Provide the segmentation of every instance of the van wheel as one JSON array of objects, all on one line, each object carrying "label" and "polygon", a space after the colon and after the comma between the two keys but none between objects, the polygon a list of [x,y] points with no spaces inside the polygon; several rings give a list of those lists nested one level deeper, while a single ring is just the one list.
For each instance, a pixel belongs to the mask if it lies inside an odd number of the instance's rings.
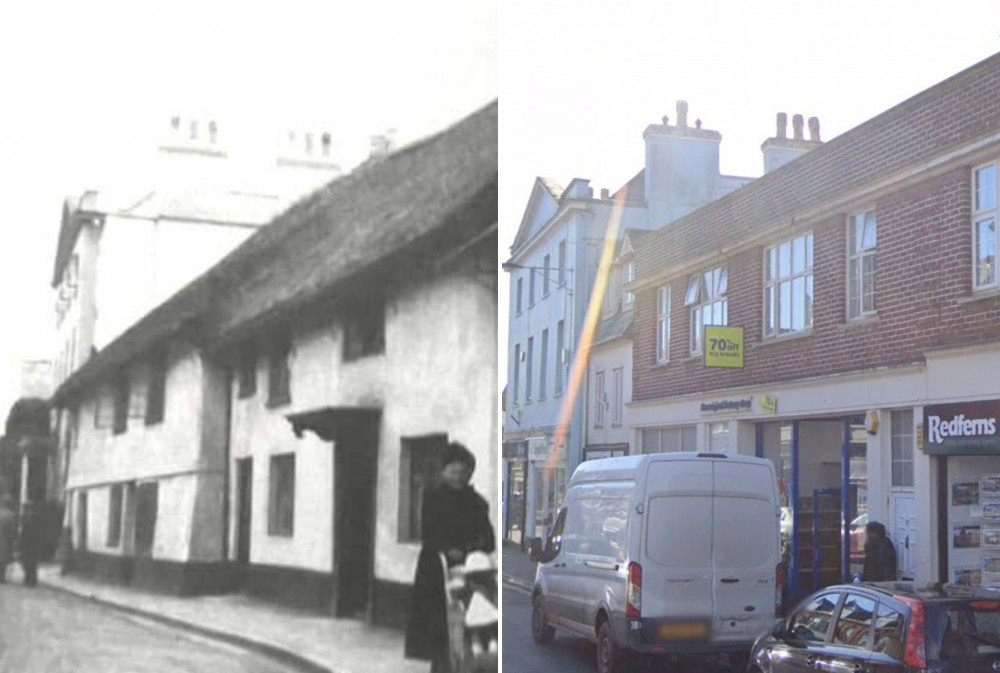
[{"label": "van wheel", "polygon": [[597,663],[597,668],[599,673],[621,673],[622,669],[620,652],[613,638],[610,625],[607,621],[603,621],[600,625],[598,630],[596,647]]},{"label": "van wheel", "polygon": [[534,641],[538,644],[546,645],[552,642],[555,634],[555,628],[548,624],[545,615],[543,599],[541,595],[536,595],[533,601],[532,620],[532,633]]}]

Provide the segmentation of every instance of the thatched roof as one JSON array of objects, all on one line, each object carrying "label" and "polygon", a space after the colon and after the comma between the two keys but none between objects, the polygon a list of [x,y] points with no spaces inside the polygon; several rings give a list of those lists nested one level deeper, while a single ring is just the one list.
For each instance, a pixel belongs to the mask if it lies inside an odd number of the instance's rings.
[{"label": "thatched roof", "polygon": [[497,152],[498,106],[496,101],[442,133],[376,161],[369,162],[298,202],[244,242],[220,262],[155,309],[92,358],[61,385],[55,396],[59,401],[184,329],[190,328],[204,347],[218,345],[287,318],[292,311],[350,288],[358,278],[397,265],[402,257],[433,257],[476,237],[497,223]]}]

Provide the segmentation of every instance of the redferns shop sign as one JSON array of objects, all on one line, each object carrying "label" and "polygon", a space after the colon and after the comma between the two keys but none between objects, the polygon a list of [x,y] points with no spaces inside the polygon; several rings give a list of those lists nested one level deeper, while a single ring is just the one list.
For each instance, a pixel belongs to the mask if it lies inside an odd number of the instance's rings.
[{"label": "redferns shop sign", "polygon": [[1000,400],[973,402],[928,406],[924,408],[923,432],[924,436],[924,453],[931,455],[967,455],[1000,454]]}]

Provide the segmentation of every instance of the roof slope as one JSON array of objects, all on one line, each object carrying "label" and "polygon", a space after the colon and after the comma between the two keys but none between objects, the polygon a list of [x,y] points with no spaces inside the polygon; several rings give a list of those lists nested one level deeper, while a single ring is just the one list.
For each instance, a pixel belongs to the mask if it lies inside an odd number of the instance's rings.
[{"label": "roof slope", "polygon": [[283,308],[317,299],[363,271],[446,228],[452,238],[470,240],[497,224],[497,161],[498,105],[496,101],[445,131],[384,158],[362,166],[303,199],[254,234],[213,267],[156,308],[77,370],[55,393],[59,400],[195,321],[202,341],[217,341],[251,325],[256,327],[280,317]]},{"label": "roof slope", "polygon": [[914,165],[945,153],[1000,129],[1000,53],[936,85],[804,155],[663,228],[647,237],[637,259],[637,273],[642,280],[655,278],[658,272],[718,251],[720,237],[735,241],[747,238],[755,232]]}]

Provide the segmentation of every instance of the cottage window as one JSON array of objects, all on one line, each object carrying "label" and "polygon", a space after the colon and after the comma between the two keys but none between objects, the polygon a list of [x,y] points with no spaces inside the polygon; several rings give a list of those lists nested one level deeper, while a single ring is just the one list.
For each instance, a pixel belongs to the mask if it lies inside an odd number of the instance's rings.
[{"label": "cottage window", "polygon": [[422,522],[422,505],[425,492],[436,484],[442,468],[442,456],[447,444],[447,434],[433,434],[424,436],[401,438],[399,518],[398,539],[401,543],[420,542]]},{"label": "cottage window", "polygon": [[603,428],[605,416],[605,409],[607,402],[605,383],[605,372],[600,371],[595,373],[595,383],[594,387],[595,393],[595,403],[594,428]]},{"label": "cottage window", "polygon": [[94,402],[95,406],[94,417],[94,422],[95,428],[102,429],[112,428],[113,419],[113,409],[112,394],[110,389],[106,387],[101,387],[97,392]]},{"label": "cottage window", "polygon": [[973,225],[974,247],[973,289],[978,290],[998,286],[997,262],[1000,239],[997,235],[998,210],[997,206],[998,178],[997,164],[993,163],[974,170],[973,201]]},{"label": "cottage window", "polygon": [[124,433],[127,429],[127,424],[130,395],[130,382],[127,373],[123,373],[114,381],[113,394],[113,416],[112,429],[114,434],[119,434]]},{"label": "cottage window", "polygon": [[813,327],[813,233],[808,233],[767,248],[764,254],[765,277],[764,290],[764,337],[770,337],[808,330]]},{"label": "cottage window", "polygon": [[726,326],[728,321],[726,296],[728,281],[727,266],[711,268],[690,277],[684,306],[691,306],[691,323],[690,348],[692,356],[702,352],[703,328],[708,325]]},{"label": "cottage window", "polygon": [[382,300],[371,298],[366,301],[357,303],[347,314],[344,329],[344,345],[343,358],[345,362],[357,360],[364,357],[385,353],[385,308]]},{"label": "cottage window", "polygon": [[852,319],[876,313],[875,289],[877,229],[875,212],[871,211],[852,216],[849,224],[848,263],[848,318]]},{"label": "cottage window", "polygon": [[106,546],[113,548],[119,546],[121,539],[122,515],[123,491],[123,486],[119,484],[111,486],[109,493],[108,526],[106,542]]},{"label": "cottage window", "polygon": [[291,338],[287,335],[282,335],[274,340],[271,346],[268,363],[268,406],[273,407],[287,404],[291,401],[290,394],[290,364]]},{"label": "cottage window", "polygon": [[268,534],[272,536],[292,537],[294,532],[295,476],[295,453],[270,456],[269,487]]},{"label": "cottage window", "polygon": [[165,413],[166,383],[168,362],[165,350],[154,355],[150,364],[150,371],[145,411],[145,425],[154,425],[163,421]]},{"label": "cottage window", "polygon": [[670,318],[671,291],[669,286],[659,288],[657,295],[657,336],[656,359],[658,363],[665,363],[669,361]]},{"label": "cottage window", "polygon": [[256,392],[257,372],[257,357],[256,350],[253,344],[246,344],[241,348],[238,356],[237,371],[238,397],[242,399],[253,396]]}]

